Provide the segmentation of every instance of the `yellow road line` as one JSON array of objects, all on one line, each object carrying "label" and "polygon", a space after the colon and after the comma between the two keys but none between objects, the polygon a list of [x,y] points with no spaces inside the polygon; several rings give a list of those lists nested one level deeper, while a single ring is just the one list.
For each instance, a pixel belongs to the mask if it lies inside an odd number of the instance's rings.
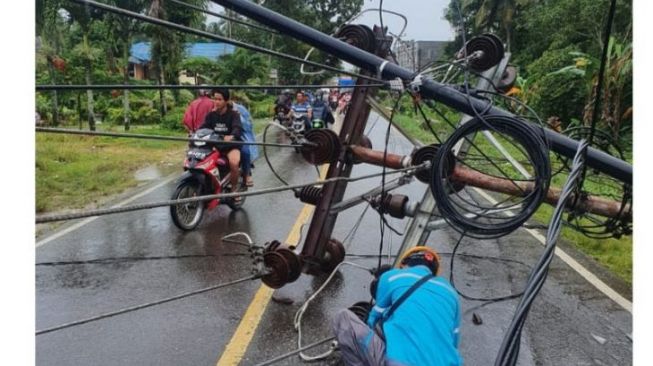
[{"label": "yellow road line", "polygon": [[[238,365],[242,359],[255,333],[255,331],[272,296],[274,290],[262,284],[257,291],[252,301],[246,311],[238,327],[217,363],[218,366],[227,366]],[[313,205],[305,204],[300,212],[285,242],[290,245],[298,245],[301,233],[301,228],[308,220],[314,209]],[[329,165],[324,165],[320,171],[320,178],[323,180]]]}]

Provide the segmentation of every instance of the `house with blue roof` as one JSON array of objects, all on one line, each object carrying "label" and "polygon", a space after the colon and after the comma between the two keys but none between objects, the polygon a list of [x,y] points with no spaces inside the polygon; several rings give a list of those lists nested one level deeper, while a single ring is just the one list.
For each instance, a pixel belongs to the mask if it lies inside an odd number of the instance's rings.
[{"label": "house with blue roof", "polygon": [[[130,76],[137,80],[142,80],[154,78],[154,75],[150,75],[151,63],[151,42],[138,42],[133,44],[130,49],[129,66]],[[212,60],[216,60],[221,56],[235,52],[235,46],[224,43],[185,43],[185,55],[187,58],[194,57],[205,57]],[[195,79],[182,72],[179,82],[189,83],[194,84]]]}]

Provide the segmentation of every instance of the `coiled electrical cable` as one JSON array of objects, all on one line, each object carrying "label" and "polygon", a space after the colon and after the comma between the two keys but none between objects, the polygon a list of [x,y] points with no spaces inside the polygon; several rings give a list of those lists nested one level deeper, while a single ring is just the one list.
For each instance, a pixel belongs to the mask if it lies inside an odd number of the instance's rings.
[{"label": "coiled electrical cable", "polygon": [[[438,206],[440,212],[447,222],[457,231],[476,238],[495,238],[503,236],[521,227],[524,222],[528,220],[543,201],[549,188],[551,174],[548,150],[539,133],[530,125],[512,117],[490,115],[484,117],[484,121],[474,118],[456,130],[440,148],[432,164],[430,188]],[[532,191],[524,195],[523,199],[513,206],[521,205],[520,211],[513,216],[500,217],[496,216],[489,217],[477,211],[481,209],[487,210],[491,207],[481,207],[468,201],[460,194],[451,194],[452,184],[448,176],[452,168],[448,162],[447,153],[453,150],[458,143],[468,135],[489,129],[506,136],[510,137],[519,145],[530,162],[533,170],[533,186]],[[463,200],[467,205],[455,201],[455,199]],[[492,222],[487,222],[488,217]],[[474,214],[470,218],[469,213]]]}]

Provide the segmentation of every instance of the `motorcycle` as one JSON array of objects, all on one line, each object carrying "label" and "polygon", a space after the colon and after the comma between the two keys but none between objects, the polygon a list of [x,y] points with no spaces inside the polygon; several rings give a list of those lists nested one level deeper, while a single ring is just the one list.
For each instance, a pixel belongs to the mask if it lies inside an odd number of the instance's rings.
[{"label": "motorcycle", "polygon": [[[192,134],[195,140],[191,142],[184,162],[184,173],[180,178],[171,199],[174,200],[212,194],[218,194],[225,191],[235,191],[231,185],[229,164],[226,156],[213,148],[222,141],[222,137],[217,134],[211,129],[201,129]],[[205,212],[213,209],[221,203],[225,203],[233,210],[241,209],[246,197],[240,197],[240,201],[232,198],[226,198],[221,200],[215,199],[208,201],[184,203],[170,206],[171,216],[174,224],[182,230],[187,231],[195,229],[201,221]],[[239,173],[239,186],[235,188],[242,192],[247,189]]]}]

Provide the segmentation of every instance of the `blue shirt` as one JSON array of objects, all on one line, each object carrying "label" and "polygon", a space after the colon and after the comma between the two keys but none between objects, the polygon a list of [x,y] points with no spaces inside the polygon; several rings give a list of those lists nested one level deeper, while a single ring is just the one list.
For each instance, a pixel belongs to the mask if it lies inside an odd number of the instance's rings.
[{"label": "blue shirt", "polygon": [[295,114],[298,114],[304,116],[308,116],[308,111],[313,109],[308,101],[306,101],[298,105],[297,103],[293,104],[291,108]]},{"label": "blue shirt", "polygon": [[[255,137],[253,131],[253,125],[249,111],[242,105],[235,103],[233,103],[234,106],[240,114],[242,127],[242,140],[248,142],[255,142]],[[254,145],[249,145],[250,158],[252,162],[257,159],[258,155],[258,147]]]},{"label": "blue shirt", "polygon": [[[383,324],[383,328],[386,340],[386,359],[407,365],[430,365],[437,366],[462,365],[462,360],[458,351],[460,316],[460,306],[457,293],[444,277],[434,277],[422,285],[407,298]],[[401,296],[406,291],[421,278],[431,273],[427,267],[422,265],[401,269],[394,269],[386,272],[380,277],[376,296],[376,303],[369,315],[368,324],[372,328]]]}]

